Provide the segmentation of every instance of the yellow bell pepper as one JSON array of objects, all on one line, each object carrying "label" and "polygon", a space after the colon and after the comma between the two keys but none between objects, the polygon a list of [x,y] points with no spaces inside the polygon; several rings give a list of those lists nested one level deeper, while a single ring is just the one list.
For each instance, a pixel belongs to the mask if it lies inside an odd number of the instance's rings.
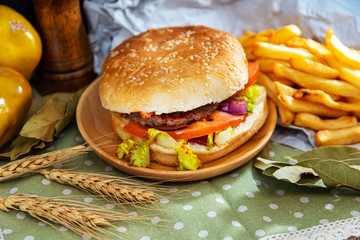
[{"label": "yellow bell pepper", "polygon": [[29,80],[33,72],[40,60],[42,52],[42,47],[41,40],[38,33],[26,18],[11,8],[4,5],[0,5],[0,66],[7,66],[17,71],[23,75]]},{"label": "yellow bell pepper", "polygon": [[4,66],[0,66],[0,134],[0,147],[7,143],[17,132],[23,121],[31,105],[33,97],[32,96],[32,89],[27,79],[23,75],[12,69]]}]

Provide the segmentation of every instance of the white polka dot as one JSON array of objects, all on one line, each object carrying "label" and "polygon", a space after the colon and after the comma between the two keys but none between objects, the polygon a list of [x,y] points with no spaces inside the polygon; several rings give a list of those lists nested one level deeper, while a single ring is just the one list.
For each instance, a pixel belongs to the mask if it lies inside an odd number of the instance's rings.
[{"label": "white polka dot", "polygon": [[83,163],[87,166],[92,166],[93,165],[93,161],[89,160],[87,160]]},{"label": "white polka dot", "polygon": [[164,198],[159,201],[163,204],[165,204],[169,203],[169,199]]},{"label": "white polka dot", "polygon": [[332,204],[326,204],[325,207],[325,209],[331,210],[334,209],[334,205]]},{"label": "white polka dot", "polygon": [[205,230],[201,230],[198,234],[199,237],[204,238],[208,236],[208,232]]},{"label": "white polka dot", "polygon": [[329,222],[330,221],[326,219],[322,219],[318,221],[322,224],[328,224]]},{"label": "white polka dot", "polygon": [[125,227],[119,227],[118,226],[117,231],[122,232],[126,232],[127,230],[127,228]]},{"label": "white polka dot", "polygon": [[288,162],[293,165],[297,163],[298,162],[292,159],[289,159]]},{"label": "white polka dot", "polygon": [[190,205],[187,205],[183,206],[183,209],[187,211],[188,211],[192,209],[192,206]]},{"label": "white polka dot", "polygon": [[233,238],[231,237],[226,237],[222,240],[233,240]]},{"label": "white polka dot", "polygon": [[78,136],[74,139],[78,142],[84,142],[84,139],[80,136]]},{"label": "white polka dot", "polygon": [[229,175],[232,177],[238,177],[239,175],[239,173],[233,173]]},{"label": "white polka dot", "polygon": [[69,229],[65,226],[61,226],[59,229],[59,230],[64,232],[68,230]]},{"label": "white polka dot", "polygon": [[36,239],[32,236],[27,236],[23,239],[26,240],[33,240]]},{"label": "white polka dot", "polygon": [[289,227],[288,228],[287,227],[288,231],[293,232],[297,231],[297,228],[295,227],[291,227],[293,226]]},{"label": "white polka dot", "polygon": [[108,209],[112,209],[116,207],[115,206],[114,204],[106,204],[106,206],[104,206]]},{"label": "white polka dot", "polygon": [[19,190],[17,189],[19,188],[15,187],[11,189],[10,189],[9,193],[12,194],[13,194]]},{"label": "white polka dot", "polygon": [[250,192],[246,192],[246,196],[250,198],[254,198],[255,197],[254,193]]},{"label": "white polka dot", "polygon": [[302,218],[303,217],[303,213],[299,212],[296,212],[293,214],[295,218]]},{"label": "white polka dot", "polygon": [[113,166],[109,165],[107,165],[104,170],[108,172],[108,171],[112,171],[113,170]]},{"label": "white polka dot", "polygon": [[212,218],[216,216],[216,212],[214,211],[209,211],[207,214],[207,216]]},{"label": "white polka dot", "polygon": [[269,151],[269,156],[271,157],[275,156],[275,152],[271,151]]},{"label": "white polka dot", "polygon": [[208,184],[210,182],[206,180],[202,180],[201,183],[204,184]]},{"label": "white polka dot", "polygon": [[72,190],[70,189],[65,189],[61,192],[65,195],[70,195],[72,192]]},{"label": "white polka dot", "polygon": [[256,233],[256,236],[260,237],[265,235],[267,233],[265,231],[260,229],[261,230],[256,230],[255,235]]},{"label": "white polka dot", "polygon": [[241,212],[246,212],[248,209],[248,207],[243,205],[241,206],[239,206],[238,211]]},{"label": "white polka dot", "polygon": [[82,235],[82,238],[85,240],[90,240],[92,237],[88,235]]},{"label": "white polka dot", "polygon": [[44,185],[48,185],[52,182],[48,179],[42,179],[41,183]]},{"label": "white polka dot", "polygon": [[334,195],[339,195],[340,191],[339,193],[339,190],[335,189],[333,189],[329,192]]},{"label": "white polka dot", "polygon": [[58,169],[63,167],[62,163],[57,163],[52,166],[57,169]]},{"label": "white polka dot", "polygon": [[158,217],[154,217],[151,221],[152,224],[156,224],[160,222],[160,218]]},{"label": "white polka dot", "polygon": [[236,227],[240,227],[242,225],[237,221],[232,221],[232,225]]},{"label": "white polka dot", "polygon": [[309,202],[309,198],[307,197],[301,197],[300,200],[300,202],[304,203],[308,203]]},{"label": "white polka dot", "polygon": [[10,229],[5,229],[1,232],[4,234],[11,234],[13,231]]},{"label": "white polka dot", "polygon": [[183,228],[184,226],[185,225],[181,222],[178,222],[174,224],[174,228],[175,230],[179,230]]},{"label": "white polka dot", "polygon": [[201,195],[201,192],[197,191],[196,191],[192,193],[192,196],[197,197]]},{"label": "white polka dot", "polygon": [[84,202],[89,203],[93,202],[93,198],[91,197],[86,197],[85,199],[84,197]]},{"label": "white polka dot", "polygon": [[170,188],[169,191],[171,193],[175,193],[179,191],[179,189],[175,188]]},{"label": "white polka dot", "polygon": [[262,217],[264,221],[268,222],[272,222],[272,219],[271,218],[267,216],[264,216]]},{"label": "white polka dot", "polygon": [[42,226],[46,226],[48,224],[45,222],[41,221],[37,223],[39,224],[37,225]]},{"label": "white polka dot", "polygon": [[215,201],[219,203],[225,203],[225,201],[224,200],[220,198],[216,198]]},{"label": "white polka dot", "polygon": [[26,217],[26,213],[22,212],[18,212],[16,215],[17,218],[20,219],[24,219]]},{"label": "white polka dot", "polygon": [[129,212],[129,215],[132,216],[137,216],[138,214],[139,213],[132,211],[134,212]]},{"label": "white polka dot", "polygon": [[46,151],[53,151],[55,149],[54,145],[52,145],[48,147],[47,146]]},{"label": "white polka dot", "polygon": [[275,192],[277,195],[282,196],[285,194],[285,191],[281,189],[277,189]]},{"label": "white polka dot", "polygon": [[259,186],[260,185],[262,184],[260,180],[254,179],[253,182],[254,184]]},{"label": "white polka dot", "polygon": [[358,196],[359,197],[355,197],[355,200],[359,202],[360,202],[360,197]]},{"label": "white polka dot", "polygon": [[150,240],[150,237],[148,236],[144,236],[139,239],[141,240]]},{"label": "white polka dot", "polygon": [[272,203],[268,205],[270,206],[269,207],[272,209],[278,209],[278,205],[273,203]]},{"label": "white polka dot", "polygon": [[231,185],[227,184],[223,185],[222,188],[223,190],[227,190],[231,189]]},{"label": "white polka dot", "polygon": [[359,217],[360,216],[360,212],[358,211],[357,211],[354,210],[350,212],[352,216],[357,217]]}]

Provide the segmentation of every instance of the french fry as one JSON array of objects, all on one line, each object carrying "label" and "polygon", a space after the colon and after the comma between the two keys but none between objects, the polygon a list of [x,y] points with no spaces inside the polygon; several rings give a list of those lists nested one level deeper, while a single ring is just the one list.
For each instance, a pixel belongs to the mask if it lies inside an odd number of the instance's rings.
[{"label": "french fry", "polygon": [[342,67],[340,71],[340,78],[350,83],[358,88],[360,88],[360,71],[358,70],[352,70],[348,68]]},{"label": "french fry", "polygon": [[[351,98],[346,98],[347,102],[355,104],[359,104],[360,106],[360,99],[358,99],[350,97]],[[360,121],[360,112],[353,112],[353,113]]]},{"label": "french fry", "polygon": [[268,42],[270,38],[272,38],[274,34],[275,31],[273,29],[269,29],[255,34],[251,34],[250,30],[248,33],[248,35],[242,36],[238,38],[239,42],[241,43],[244,48],[249,47],[253,47],[256,42]]},{"label": "french fry", "polygon": [[271,72],[271,73],[266,74],[271,78],[271,80],[275,82],[279,82],[287,86],[292,87],[296,84],[295,83],[283,77],[280,77]]},{"label": "french fry", "polygon": [[258,58],[257,60],[259,64],[260,70],[260,71],[268,73],[269,72],[273,72],[273,68],[274,64],[278,63],[280,64],[284,64],[286,66],[290,67],[290,64],[286,61],[279,60],[267,58]]},{"label": "french fry", "polygon": [[289,40],[296,37],[300,36],[302,33],[299,27],[293,24],[291,24],[286,26],[285,26],[276,30],[275,31],[273,37],[269,40],[273,43],[280,44],[284,43]]},{"label": "french fry", "polygon": [[251,36],[255,34],[255,33],[249,30],[245,29],[244,31],[243,29],[243,34],[246,36]]},{"label": "french fry", "polygon": [[281,102],[282,103],[289,109],[294,112],[306,112],[314,114],[321,116],[333,118],[336,117],[340,117],[345,115],[348,113],[345,111],[330,108],[322,104],[296,99],[288,95],[282,94],[281,93],[278,97]]},{"label": "french fry", "polygon": [[342,96],[347,97],[353,97],[360,98],[360,89],[344,81],[338,80],[334,80],[317,77],[313,75],[309,74],[284,66],[280,64],[274,64],[274,73],[279,76],[287,78],[299,85],[306,88],[313,89],[322,90],[330,94]]},{"label": "french fry", "polygon": [[331,53],[324,45],[318,42],[311,39],[304,39],[306,47],[309,51],[321,58],[326,58],[324,57]]},{"label": "french fry", "polygon": [[295,115],[295,113],[291,111],[282,104],[277,97],[278,96],[278,92],[273,82],[268,76],[263,73],[260,72],[257,79],[257,83],[265,87],[268,97],[274,102],[277,107],[280,119],[282,126],[287,126],[291,124],[294,119]]},{"label": "french fry", "polygon": [[336,58],[334,54],[330,52],[329,54],[325,55],[325,57],[326,61],[329,66],[338,70],[341,71],[341,69],[345,67],[345,68],[352,69],[353,69],[352,67],[346,64],[341,62]]},{"label": "french fry", "polygon": [[316,115],[308,113],[297,113],[299,114],[296,114],[293,124],[297,126],[310,128],[314,130],[337,129],[347,127],[356,126],[357,124],[357,118],[354,116],[344,116],[334,119],[322,119]]},{"label": "french fry", "polygon": [[360,54],[357,52],[345,46],[335,35],[332,29],[330,27],[327,32],[327,34],[325,40],[327,48],[331,50],[331,52],[333,52],[337,59],[338,59],[342,62],[348,64],[348,65],[357,69],[360,69]]},{"label": "french fry", "polygon": [[248,61],[252,61],[256,60],[256,57],[252,54],[252,50],[254,50],[250,47],[246,48],[243,48],[247,59]]},{"label": "french fry", "polygon": [[333,79],[337,78],[339,75],[339,71],[336,69],[327,66],[319,62],[312,61],[312,60],[301,57],[293,57],[291,58],[290,59],[290,63],[293,68],[304,72],[312,74],[319,77]]},{"label": "french fry", "polygon": [[336,145],[346,145],[358,143],[360,142],[360,126],[354,126],[350,127],[332,130],[321,130],[316,133],[315,138],[316,145],[319,147],[325,146]]},{"label": "french fry", "polygon": [[289,47],[296,48],[303,48],[307,49],[306,40],[303,38],[299,37],[295,37],[293,38],[292,38],[285,42],[285,45]]},{"label": "french fry", "polygon": [[276,81],[275,80],[274,85],[278,91],[280,95],[281,94],[284,94],[290,96],[292,96],[295,92],[296,94],[297,89],[295,88],[293,88],[280,82]]},{"label": "french fry", "polygon": [[295,93],[293,95],[294,98],[299,99],[307,100],[311,102],[314,102],[323,104],[328,107],[341,110],[350,112],[353,111],[360,111],[360,104],[355,104],[344,102],[339,101],[335,101],[326,93],[320,90],[306,89],[301,88],[303,89],[300,89]]},{"label": "french fry", "polygon": [[267,58],[271,58],[275,59],[288,61],[292,57],[299,56],[311,59],[316,61],[320,61],[320,59],[315,55],[300,49],[287,47],[286,46],[278,45],[273,44],[264,42],[256,42],[254,46],[253,54],[258,57]]}]

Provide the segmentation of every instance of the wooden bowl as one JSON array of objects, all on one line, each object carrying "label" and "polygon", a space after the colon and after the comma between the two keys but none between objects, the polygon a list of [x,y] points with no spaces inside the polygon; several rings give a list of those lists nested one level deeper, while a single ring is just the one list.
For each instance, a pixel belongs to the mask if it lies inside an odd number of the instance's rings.
[{"label": "wooden bowl", "polygon": [[98,90],[100,79],[96,79],[85,91],[79,101],[76,114],[77,125],[82,136],[87,143],[92,146],[95,153],[102,159],[116,168],[127,173],[141,177],[154,180],[163,180],[177,182],[181,182],[199,180],[217,176],[230,171],[241,166],[250,160],[265,147],[271,136],[276,126],[277,115],[275,106],[273,102],[269,101],[269,114],[266,122],[259,132],[243,145],[227,155],[208,163],[202,165],[199,169],[192,171],[179,171],[174,167],[170,167],[151,162],[149,168],[144,168],[129,166],[128,161],[119,159],[115,155],[117,147],[120,143],[119,139],[112,129],[110,117],[110,112],[102,107],[99,96]]}]

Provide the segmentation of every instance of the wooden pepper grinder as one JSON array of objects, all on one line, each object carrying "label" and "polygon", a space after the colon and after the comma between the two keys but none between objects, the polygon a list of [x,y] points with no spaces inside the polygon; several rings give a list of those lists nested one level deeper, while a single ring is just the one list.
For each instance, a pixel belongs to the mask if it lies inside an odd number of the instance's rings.
[{"label": "wooden pepper grinder", "polygon": [[37,29],[41,37],[43,46],[43,51],[41,60],[36,71],[36,77],[37,87],[41,94],[46,94],[57,92],[73,92],[83,87],[92,81],[95,77],[93,69],[93,56],[90,45],[81,15],[79,0],[33,0],[33,3],[36,17]]}]

